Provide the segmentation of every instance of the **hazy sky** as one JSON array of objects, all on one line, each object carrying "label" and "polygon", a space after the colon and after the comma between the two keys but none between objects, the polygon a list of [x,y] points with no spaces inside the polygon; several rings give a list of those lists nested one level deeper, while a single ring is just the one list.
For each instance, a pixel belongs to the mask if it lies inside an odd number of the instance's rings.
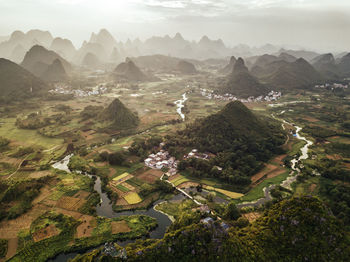
[{"label": "hazy sky", "polygon": [[181,32],[186,39],[198,39],[205,34],[212,38],[221,38],[230,46],[240,43],[245,43],[251,45],[261,45],[266,43],[296,45],[304,46],[309,48],[336,51],[350,50],[350,0],[0,0],[0,35],[7,35],[17,29],[25,31],[34,28],[48,30],[55,36],[70,38],[78,48],[82,41],[89,38],[92,31],[97,31],[101,28],[106,28],[114,35],[117,40],[124,40],[128,37],[144,39],[152,35],[173,35],[177,32]]}]

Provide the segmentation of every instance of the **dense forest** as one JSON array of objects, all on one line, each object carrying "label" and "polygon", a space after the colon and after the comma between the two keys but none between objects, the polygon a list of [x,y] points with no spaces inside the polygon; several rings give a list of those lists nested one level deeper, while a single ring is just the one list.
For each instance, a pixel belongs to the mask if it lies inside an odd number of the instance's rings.
[{"label": "dense forest", "polygon": [[[104,257],[100,261],[220,261],[323,261],[350,261],[350,239],[342,229],[342,225],[322,202],[316,198],[310,197],[287,199],[276,203],[266,210],[264,214],[253,223],[237,223],[240,219],[236,221],[228,220],[224,221],[231,227],[226,229],[220,221],[193,223],[189,225],[183,224],[182,227],[171,230],[160,240],[141,240],[127,246],[127,259]],[[73,262],[84,261],[96,261],[94,258],[101,257],[99,253],[95,252],[75,258]]]}]

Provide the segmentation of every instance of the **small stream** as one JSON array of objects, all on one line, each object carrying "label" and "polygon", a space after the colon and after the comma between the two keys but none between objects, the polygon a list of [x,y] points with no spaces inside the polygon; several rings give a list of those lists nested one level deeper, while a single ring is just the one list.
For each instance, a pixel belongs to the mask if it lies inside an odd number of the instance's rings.
[{"label": "small stream", "polygon": [[174,102],[176,104],[177,108],[177,113],[179,114],[183,121],[185,120],[185,116],[183,112],[182,111],[183,107],[184,109],[184,103],[188,100],[188,96],[187,98],[186,94],[185,92],[182,96],[182,99],[178,100]]},{"label": "small stream", "polygon": [[[157,228],[150,232],[149,238],[159,239],[163,238],[167,228],[172,223],[168,216],[160,212],[156,211],[153,207],[164,200],[159,200],[155,202],[151,208],[147,210],[126,211],[118,212],[114,212],[112,208],[112,204],[106,193],[102,192],[101,185],[101,181],[100,177],[96,176],[94,188],[100,195],[101,202],[96,207],[96,211],[98,216],[109,218],[113,218],[122,216],[135,215],[146,215],[152,217],[156,219],[158,224]],[[55,169],[63,170],[71,174],[71,172],[68,167],[68,164],[73,154],[68,155],[60,161],[52,165]],[[78,252],[73,252],[65,254],[61,254],[53,259],[49,260],[51,262],[65,262],[79,254]],[[135,241],[136,240],[128,240],[124,241],[115,242],[121,246],[124,246]],[[177,200],[184,197],[181,195],[175,195],[172,200]],[[87,174],[91,178],[92,180],[92,175]]]},{"label": "small stream", "polygon": [[[282,120],[283,122],[282,126],[284,130],[285,129],[284,124],[293,125],[296,129],[296,137],[297,139],[305,141],[307,143],[299,150],[301,151],[301,155],[297,158],[292,159],[291,162],[291,168],[292,170],[288,177],[280,184],[281,186],[291,190],[291,184],[296,181],[297,178],[301,171],[300,170],[297,166],[297,165],[301,160],[305,160],[309,157],[308,155],[309,147],[314,143],[306,138],[300,135],[301,127],[291,124],[284,120]],[[244,207],[255,207],[265,203],[266,202],[272,200],[272,198],[270,194],[270,191],[275,188],[276,185],[268,185],[270,186],[263,188],[264,193],[264,197],[252,202],[245,202],[241,204],[237,204],[237,207],[241,208]],[[283,111],[278,115],[282,115],[285,111]],[[275,118],[273,115],[272,116]]]}]

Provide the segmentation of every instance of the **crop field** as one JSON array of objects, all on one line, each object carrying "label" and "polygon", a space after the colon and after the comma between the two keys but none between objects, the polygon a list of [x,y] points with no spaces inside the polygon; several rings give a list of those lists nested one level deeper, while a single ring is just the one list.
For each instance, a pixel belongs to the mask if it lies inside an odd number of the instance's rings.
[{"label": "crop field", "polygon": [[333,142],[339,143],[350,144],[350,138],[345,137],[341,136],[335,136],[327,138],[328,141]]},{"label": "crop field", "polygon": [[160,178],[163,174],[164,173],[160,170],[151,169],[144,172],[139,175],[137,175],[137,178],[144,181],[148,183],[153,183]]},{"label": "crop field", "polygon": [[233,199],[237,199],[243,196],[243,194],[230,191],[218,188],[217,188],[210,186],[204,185],[203,187],[208,190],[213,191],[215,191],[223,194]]},{"label": "crop field", "polygon": [[45,239],[50,238],[59,234],[60,232],[60,230],[54,225],[52,224],[44,228],[38,230],[32,234],[32,235],[34,242],[37,242]]},{"label": "crop field", "polygon": [[131,192],[129,193],[122,197],[124,197],[124,198],[128,203],[129,204],[136,204],[142,202],[142,200],[139,195],[135,192]]},{"label": "crop field", "polygon": [[130,190],[126,187],[123,185],[120,184],[115,187],[123,192],[129,192]]},{"label": "crop field", "polygon": [[114,185],[118,185],[124,182],[125,182],[130,179],[133,178],[133,175],[130,174],[125,172],[124,174],[123,172],[123,174],[116,177],[112,180]]},{"label": "crop field", "polygon": [[79,198],[70,197],[66,196],[63,196],[57,201],[56,206],[58,207],[70,210],[76,211],[81,207],[83,206],[86,201],[86,200]]},{"label": "crop field", "polygon": [[76,229],[75,238],[91,237],[92,235],[93,228],[96,227],[96,218],[92,216],[84,215],[79,219],[81,222],[82,223],[78,225]]},{"label": "crop field", "polygon": [[182,175],[178,175],[180,174],[173,176],[169,178],[169,181],[173,183],[176,186],[182,185],[181,184],[186,182],[190,182],[190,180]]},{"label": "crop field", "polygon": [[130,232],[131,230],[127,222],[123,220],[124,221],[112,221],[111,224],[111,228],[112,234],[114,234]]}]

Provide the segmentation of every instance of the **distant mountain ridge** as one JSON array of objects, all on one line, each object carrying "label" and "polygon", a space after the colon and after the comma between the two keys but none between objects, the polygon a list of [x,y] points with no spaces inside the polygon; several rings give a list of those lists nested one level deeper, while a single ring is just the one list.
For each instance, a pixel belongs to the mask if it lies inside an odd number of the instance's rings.
[{"label": "distant mountain ridge", "polygon": [[288,62],[284,60],[279,60],[268,63],[268,62],[260,66],[254,66],[251,71],[254,76],[258,78],[261,82],[269,86],[273,89],[278,90],[289,90],[296,89],[309,88],[313,85],[325,79],[314,67],[303,58],[299,58],[293,62]]}]

